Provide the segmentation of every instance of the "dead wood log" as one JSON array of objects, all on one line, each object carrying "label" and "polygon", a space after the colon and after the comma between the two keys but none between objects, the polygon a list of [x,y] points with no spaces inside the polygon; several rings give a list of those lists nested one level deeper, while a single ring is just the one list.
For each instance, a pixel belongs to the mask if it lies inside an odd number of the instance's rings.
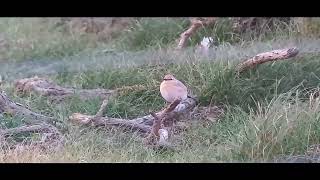
[{"label": "dead wood log", "polygon": [[[195,98],[187,98],[187,99],[180,102],[172,111],[167,113],[166,115],[166,119],[177,119],[182,115],[186,115],[190,113],[192,109],[196,106],[196,102],[197,103]],[[138,117],[130,120],[124,120],[131,123],[138,124],[142,124],[147,126],[150,127],[152,126],[154,121],[154,117],[150,114],[142,117]],[[166,109],[164,109],[160,111],[154,114],[158,117],[162,116],[162,115]],[[164,124],[167,124],[165,121]]]},{"label": "dead wood log", "polygon": [[[148,134],[151,132],[153,123],[155,119],[152,115],[148,115],[129,120],[128,119],[112,118],[106,116],[104,117],[80,114],[81,113],[73,113],[69,118],[69,120],[75,123],[83,125],[98,126],[110,126],[123,127],[126,129],[133,131],[138,131],[144,134]],[[195,107],[196,103],[195,99],[191,98],[189,98],[177,104],[172,104],[175,106],[168,106],[174,109],[167,108],[156,113],[154,114],[158,117],[162,117],[165,112],[166,116],[166,119],[170,119],[179,117],[181,115],[187,114]],[[100,108],[99,112],[101,112],[104,108]],[[105,107],[104,103],[101,103],[104,105],[101,105]]]},{"label": "dead wood log", "polygon": [[104,89],[79,89],[62,87],[44,78],[40,78],[36,76],[35,77],[16,80],[14,84],[15,90],[18,93],[23,93],[21,94],[33,92],[37,94],[48,97],[53,101],[60,102],[71,96],[79,96],[83,100],[91,99],[96,98],[107,99],[113,96],[130,92],[133,90],[141,90],[146,88],[143,85],[126,86],[112,90]]},{"label": "dead wood log", "polygon": [[182,113],[187,111],[191,108],[195,106],[196,102],[194,98],[190,98],[182,102],[178,99],[172,103],[167,107],[163,110],[157,113],[150,113],[152,114],[147,116],[130,120],[116,118],[102,117],[102,113],[105,109],[107,104],[107,100],[104,100],[98,112],[93,116],[76,113],[72,114],[69,118],[73,122],[84,125],[99,126],[113,126],[122,127],[126,130],[137,131],[142,133],[143,137],[147,137],[142,141],[147,145],[157,149],[172,149],[173,147],[168,141],[169,135],[164,123],[167,120],[171,120],[176,117],[176,114]]},{"label": "dead wood log", "polygon": [[299,50],[295,47],[291,48],[289,48],[285,49],[275,50],[268,52],[261,53],[237,65],[236,70],[238,74],[248,69],[256,66],[259,64],[260,64],[272,61],[281,60],[287,59],[296,56],[299,52]]},{"label": "dead wood log", "polygon": [[88,99],[98,97],[103,98],[103,99],[109,96],[114,92],[113,90],[99,89],[85,89],[65,88],[57,85],[50,81],[46,79],[35,76],[36,77],[22,79],[15,81],[14,85],[15,87],[16,92],[21,93],[27,93],[34,92],[38,94],[43,96],[47,96],[51,98],[55,101],[61,101],[65,99],[65,98],[73,95],[77,95],[82,99]]},{"label": "dead wood log", "polygon": [[3,91],[1,92],[0,93],[0,114],[2,114],[4,113],[16,116],[20,116],[26,118],[26,123],[39,123],[43,122],[52,123],[58,122],[56,119],[39,114],[30,110],[21,104],[14,102],[10,99],[9,99],[4,91]]},{"label": "dead wood log", "polygon": [[6,129],[4,130],[0,130],[0,135],[4,136],[8,136],[23,133],[29,133],[29,132],[33,133],[42,132],[46,132],[46,133],[50,132],[54,129],[56,129],[55,127],[45,123],[41,123],[41,124],[32,125],[28,125],[15,128]]},{"label": "dead wood log", "polygon": [[61,147],[65,139],[64,137],[57,128],[49,124],[45,123],[42,123],[38,124],[21,126],[16,128],[12,128],[1,130],[0,131],[1,145],[5,145],[6,143],[6,138],[17,135],[23,133],[40,133],[41,135],[41,140],[39,141],[32,141],[27,145],[26,142],[19,143],[15,143],[17,144],[9,147],[10,148],[17,146],[22,146],[20,145],[27,146],[37,146],[57,148]]},{"label": "dead wood log", "polygon": [[191,18],[190,23],[191,21],[191,24],[189,28],[184,32],[180,35],[179,44],[178,42],[177,48],[178,50],[182,49],[186,47],[187,41],[200,27],[203,27],[213,23],[214,21],[215,23],[216,18],[212,17],[208,18],[201,19],[197,18]]},{"label": "dead wood log", "polygon": [[[36,142],[32,142],[32,144],[37,146],[39,145],[43,147],[61,147],[62,143],[64,139],[62,135],[56,127],[52,125],[58,122],[56,119],[39,114],[32,111],[25,107],[21,104],[14,102],[8,98],[3,90],[0,94],[0,114],[9,114],[15,116],[20,116],[24,118],[24,120],[28,125],[15,128],[5,129],[0,129],[0,142],[1,146],[6,144],[6,137],[11,136],[22,133],[41,133],[42,135],[41,141]],[[18,143],[18,147],[22,144]]]},{"label": "dead wood log", "polygon": [[83,125],[100,126],[112,126],[121,127],[134,131],[138,131],[144,133],[150,132],[151,129],[149,125],[142,124],[135,122],[137,121],[132,121],[124,119],[116,118],[103,117],[97,118],[94,116],[90,115],[86,115],[78,113],[73,113],[69,118],[72,122]]}]

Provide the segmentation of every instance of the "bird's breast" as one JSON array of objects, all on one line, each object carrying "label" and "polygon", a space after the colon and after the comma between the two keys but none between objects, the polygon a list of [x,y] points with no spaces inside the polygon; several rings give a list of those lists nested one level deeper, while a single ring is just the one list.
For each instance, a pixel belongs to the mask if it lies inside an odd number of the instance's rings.
[{"label": "bird's breast", "polygon": [[177,85],[173,83],[163,82],[160,86],[160,92],[163,98],[168,102],[172,102],[177,98],[186,99],[187,97],[187,90],[183,87],[177,86]]}]

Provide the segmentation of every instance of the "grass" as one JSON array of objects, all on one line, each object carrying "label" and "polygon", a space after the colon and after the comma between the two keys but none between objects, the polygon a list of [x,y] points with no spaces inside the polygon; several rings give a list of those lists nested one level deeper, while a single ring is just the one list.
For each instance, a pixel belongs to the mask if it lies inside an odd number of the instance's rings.
[{"label": "grass", "polygon": [[[45,25],[41,37],[53,40],[58,44],[65,45],[66,51],[51,44],[47,46],[52,51],[45,51],[39,39],[34,40],[35,51],[28,51],[22,56],[15,54],[13,49],[9,57],[18,59],[22,62],[6,62],[6,66],[0,67],[6,82],[1,86],[13,100],[27,105],[34,111],[54,117],[67,123],[70,131],[64,135],[67,140],[64,148],[57,152],[38,149],[17,149],[8,151],[0,150],[0,162],[266,162],[283,155],[290,156],[304,153],[311,144],[320,144],[319,123],[319,100],[311,102],[309,98],[310,91],[319,87],[320,68],[317,47],[318,41],[305,38],[297,43],[300,50],[301,55],[290,60],[264,64],[246,72],[239,77],[235,76],[234,67],[240,60],[266,50],[282,47],[292,42],[285,39],[266,41],[258,38],[251,41],[244,40],[232,42],[230,39],[239,37],[225,35],[230,24],[224,19],[214,27],[212,32],[198,32],[206,34],[215,33],[222,42],[231,42],[236,44],[221,44],[214,51],[214,55],[207,57],[200,56],[188,51],[179,56],[164,50],[186,25],[182,19],[153,19],[143,18],[124,36],[120,36],[118,48],[130,50],[129,52],[115,52],[115,54],[101,54],[100,50],[106,45],[98,45],[92,49],[88,48],[79,41],[70,37],[61,39],[55,37],[67,37],[63,32],[52,30],[48,33],[51,26]],[[95,99],[83,101],[75,97],[60,105],[51,104],[46,98],[35,95],[19,96],[12,91],[12,80],[33,75],[46,76],[59,85],[81,88],[101,88],[112,89],[135,85],[143,87],[123,92],[120,96],[108,103],[106,114],[111,117],[132,118],[161,109],[165,104],[159,93],[159,84],[165,73],[172,73],[186,84],[199,98],[201,106],[222,105],[226,111],[218,122],[212,123],[197,119],[188,130],[175,139],[178,151],[174,152],[157,152],[143,146],[135,134],[122,132],[115,128],[105,129],[98,129],[79,127],[68,122],[68,116],[75,112],[95,114],[99,108],[101,102]],[[24,36],[30,42],[34,36],[28,35],[38,31],[40,26],[35,19],[5,19],[2,23],[6,22],[8,27],[0,26],[5,33],[13,33],[9,36],[14,42],[16,37]],[[2,115],[1,127],[17,127],[22,123],[20,118]],[[25,61],[30,58],[46,59],[40,62]],[[12,31],[16,22],[21,22],[16,31]],[[26,23],[31,21],[39,25],[30,27]],[[292,36],[293,26],[285,30]],[[284,31],[277,30],[281,37]],[[312,51],[313,55],[304,54]],[[34,28],[33,32],[27,28]],[[21,64],[26,67],[20,69]],[[200,38],[199,34],[194,37]]]},{"label": "grass", "polygon": [[58,18],[1,18],[0,23],[1,36],[7,46],[1,47],[1,60],[10,61],[21,61],[27,59],[39,59],[44,57],[49,58],[60,58],[78,53],[85,50],[89,51],[100,46],[104,46],[103,42],[97,41],[97,36],[93,34],[84,34],[80,32],[66,31],[62,27],[57,25]]},{"label": "grass", "polygon": [[179,37],[179,32],[182,32],[188,25],[188,21],[182,19],[162,18],[142,18],[136,23],[128,30],[123,33],[123,38],[120,38],[120,40],[117,44],[118,47],[123,49],[130,50],[141,50],[152,47],[162,47],[169,44],[174,40]]},{"label": "grass", "polygon": [[[238,31],[233,27],[234,21],[229,18],[219,18],[214,24],[210,25],[206,28],[202,28],[191,37],[188,42],[190,46],[194,47],[201,41],[204,36],[208,37],[209,36],[214,38],[214,45],[220,45],[226,43],[234,44],[239,43],[243,43],[248,41],[257,40],[261,41],[273,39],[274,36],[279,37],[289,37],[297,34],[296,25],[292,22],[288,23],[275,18],[264,20],[258,20],[261,24],[255,28],[241,31]],[[128,30],[123,32],[122,38],[116,40],[115,42],[117,47],[126,50],[142,50],[152,48],[160,49],[166,47],[170,47],[176,43],[175,41],[179,38],[181,33],[189,27],[189,21],[182,18],[142,18]],[[307,33],[307,29],[314,30],[312,28],[306,27],[304,33]],[[262,25],[265,21],[267,25]]]}]

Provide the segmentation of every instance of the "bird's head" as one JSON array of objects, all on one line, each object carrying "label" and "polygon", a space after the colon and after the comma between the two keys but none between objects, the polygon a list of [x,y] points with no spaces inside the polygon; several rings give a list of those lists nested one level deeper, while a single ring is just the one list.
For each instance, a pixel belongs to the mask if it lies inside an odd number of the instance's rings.
[{"label": "bird's head", "polygon": [[174,80],[175,78],[173,75],[169,74],[168,74],[164,76],[163,80],[166,81]]}]

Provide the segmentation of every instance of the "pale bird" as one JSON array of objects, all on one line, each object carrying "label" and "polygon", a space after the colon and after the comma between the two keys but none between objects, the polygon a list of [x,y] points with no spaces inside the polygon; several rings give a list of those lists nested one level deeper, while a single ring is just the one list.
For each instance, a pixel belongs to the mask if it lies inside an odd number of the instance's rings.
[{"label": "pale bird", "polygon": [[189,97],[188,94],[187,88],[183,83],[176,79],[173,75],[169,74],[165,75],[161,84],[160,85],[160,92],[162,96],[167,102],[168,103],[172,103],[174,100],[179,99],[184,100],[188,98]]}]

